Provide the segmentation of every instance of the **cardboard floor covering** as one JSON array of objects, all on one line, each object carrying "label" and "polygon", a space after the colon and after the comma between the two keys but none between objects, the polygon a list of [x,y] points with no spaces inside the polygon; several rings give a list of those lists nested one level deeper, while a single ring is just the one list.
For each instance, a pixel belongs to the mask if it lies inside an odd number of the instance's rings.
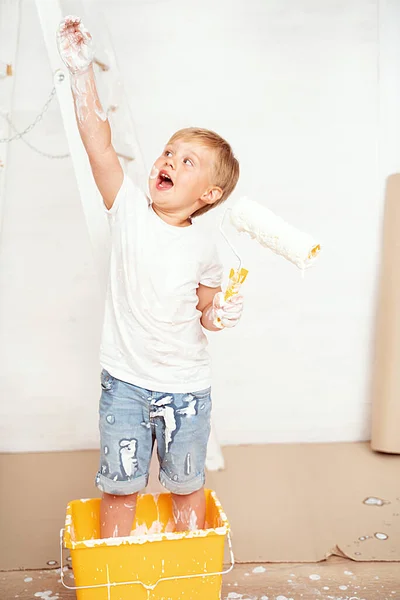
[{"label": "cardboard floor covering", "polygon": [[[231,522],[235,555],[239,562],[318,562],[333,554],[346,556],[355,561],[400,561],[400,456],[373,453],[368,443],[339,443],[335,444],[305,444],[233,446],[223,448],[227,467],[224,471],[208,473],[207,486],[215,489]],[[64,523],[66,505],[72,499],[99,496],[93,482],[98,464],[98,453],[94,451],[17,454],[0,454],[1,495],[0,500],[0,529],[2,536],[0,547],[0,570],[46,568],[48,564],[59,565],[59,531]],[[159,491],[160,487],[153,479],[157,466],[154,462],[151,491]]]},{"label": "cardboard floor covering", "polygon": [[[236,557],[241,562],[312,562],[322,560],[333,554],[344,555],[356,561],[400,561],[400,456],[374,453],[368,443],[338,443],[334,444],[280,444],[225,447],[226,470],[208,475],[207,486],[215,489],[231,523]],[[370,504],[363,504],[368,497]]]},{"label": "cardboard floor covering", "polygon": [[[325,561],[317,564],[272,564],[260,569],[260,565],[255,564],[237,565],[233,571],[223,578],[221,600],[267,600],[290,600],[345,600],[400,600],[400,570],[396,563],[380,562],[370,563],[364,562],[356,563],[344,558],[333,557]],[[39,598],[52,600],[76,600],[75,591],[64,589],[61,583],[59,569],[55,570],[19,571],[0,573],[0,600],[35,600]],[[75,585],[72,570],[64,572],[66,584],[71,587]],[[181,600],[177,595],[173,600]]]}]

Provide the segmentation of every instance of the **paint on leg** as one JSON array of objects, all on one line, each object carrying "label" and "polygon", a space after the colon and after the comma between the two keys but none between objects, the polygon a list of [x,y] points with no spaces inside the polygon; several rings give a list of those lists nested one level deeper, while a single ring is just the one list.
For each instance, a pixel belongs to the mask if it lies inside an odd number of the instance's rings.
[{"label": "paint on leg", "polygon": [[103,493],[100,510],[100,524],[101,538],[129,536],[131,532],[133,523],[135,516],[137,497],[137,493],[126,496],[120,496]]},{"label": "paint on leg", "polygon": [[202,489],[188,495],[180,495],[172,494],[172,499],[173,513],[176,526],[176,531],[191,531],[204,528],[206,507],[204,489]]}]

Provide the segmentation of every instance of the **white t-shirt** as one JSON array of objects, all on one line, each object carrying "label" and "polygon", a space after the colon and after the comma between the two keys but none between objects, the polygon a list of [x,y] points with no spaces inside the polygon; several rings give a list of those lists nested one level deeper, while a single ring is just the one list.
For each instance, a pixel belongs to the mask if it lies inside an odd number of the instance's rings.
[{"label": "white t-shirt", "polygon": [[111,210],[105,210],[109,216],[112,242],[110,264],[110,269],[100,355],[100,365],[116,378],[153,391],[184,393],[204,389],[211,385],[210,357],[207,348],[207,339],[200,322],[201,314],[196,308],[198,298],[196,293],[199,283],[209,287],[219,287],[222,280],[222,268],[215,246],[195,224],[187,227],[178,227],[167,224],[154,211],[147,197],[126,174]]}]

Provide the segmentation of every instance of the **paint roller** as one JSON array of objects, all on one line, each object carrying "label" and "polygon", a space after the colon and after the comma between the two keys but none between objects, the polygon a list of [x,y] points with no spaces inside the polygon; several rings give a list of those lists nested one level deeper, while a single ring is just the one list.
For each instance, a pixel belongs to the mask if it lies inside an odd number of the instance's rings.
[{"label": "paint roller", "polygon": [[246,197],[242,197],[233,207],[226,210],[221,221],[220,230],[224,238],[238,259],[239,264],[236,269],[231,269],[227,288],[225,292],[225,300],[238,293],[249,272],[243,268],[241,258],[224,232],[223,227],[226,216],[230,212],[230,219],[232,224],[238,232],[244,232],[263,246],[270,249],[276,254],[282,256],[297,266],[303,271],[313,265],[321,249],[320,245],[312,236],[297,229],[286,222],[267,208]]}]

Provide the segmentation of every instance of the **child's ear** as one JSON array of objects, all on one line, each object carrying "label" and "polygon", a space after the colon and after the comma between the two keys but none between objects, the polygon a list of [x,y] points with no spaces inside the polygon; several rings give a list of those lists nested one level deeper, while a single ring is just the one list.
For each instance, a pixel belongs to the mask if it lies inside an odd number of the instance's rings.
[{"label": "child's ear", "polygon": [[222,196],[223,195],[223,191],[220,187],[216,186],[210,188],[201,196],[201,200],[207,204],[213,204],[219,200]]}]

